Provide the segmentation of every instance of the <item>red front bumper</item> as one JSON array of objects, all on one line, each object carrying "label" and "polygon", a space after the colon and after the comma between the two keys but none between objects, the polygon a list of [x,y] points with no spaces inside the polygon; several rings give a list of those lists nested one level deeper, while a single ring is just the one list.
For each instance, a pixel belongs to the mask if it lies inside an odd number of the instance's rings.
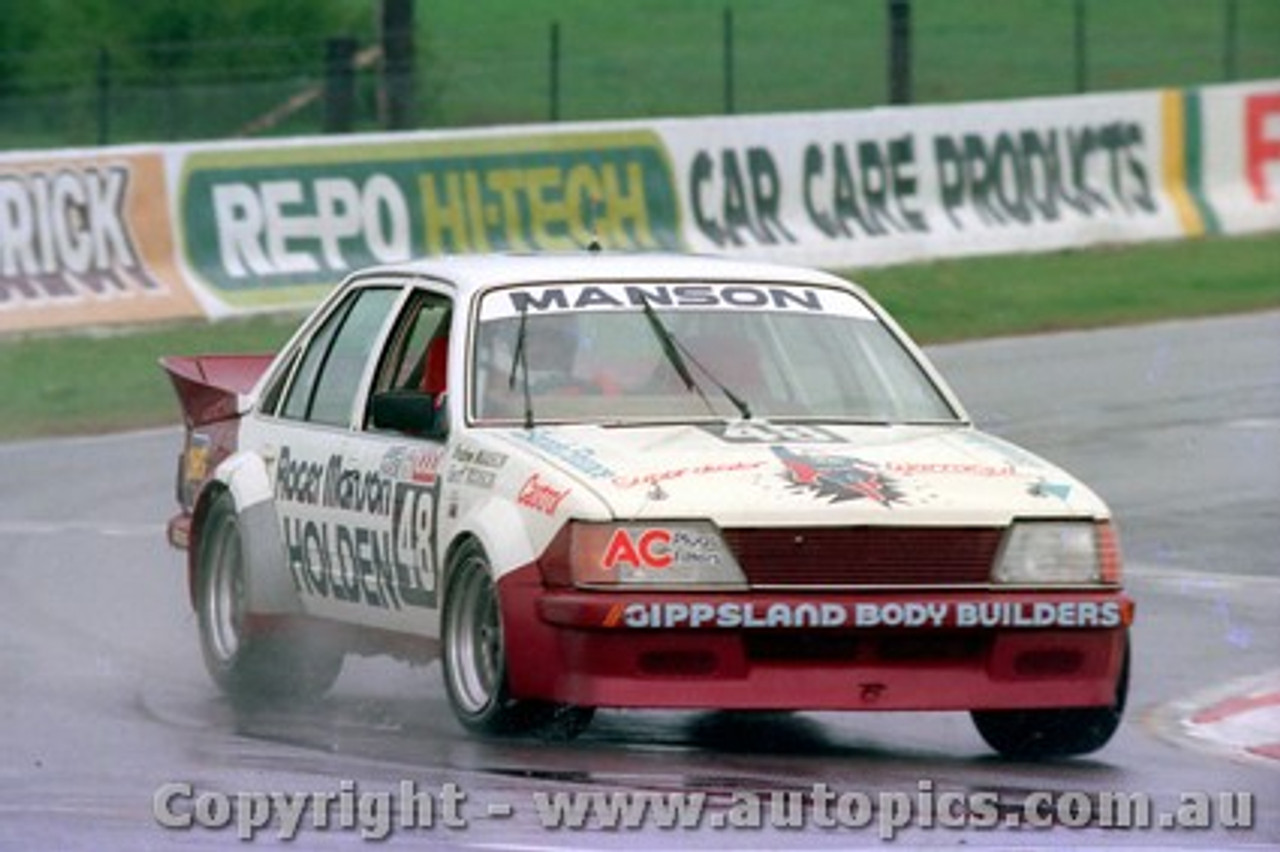
[{"label": "red front bumper", "polygon": [[1134,604],[1119,591],[1063,592],[892,592],[718,593],[592,592],[545,589],[532,565],[507,575],[499,582],[511,689],[516,696],[588,706],[616,707],[835,710],[964,710],[1108,705],[1113,702]]}]

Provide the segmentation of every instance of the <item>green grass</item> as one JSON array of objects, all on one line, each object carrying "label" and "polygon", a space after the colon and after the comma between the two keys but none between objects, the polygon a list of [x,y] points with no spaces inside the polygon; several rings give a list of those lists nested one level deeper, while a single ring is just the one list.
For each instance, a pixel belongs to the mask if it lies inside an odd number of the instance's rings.
[{"label": "green grass", "polygon": [[1177,317],[1194,317],[1280,307],[1280,235],[1268,234],[1263,236],[1180,241],[1057,253],[996,256],[849,272],[849,276],[867,288],[917,340],[932,343],[976,338],[1138,323]]},{"label": "green grass", "polygon": [[[1280,308],[1280,236],[1174,242],[1052,254],[991,257],[853,271],[848,274],[873,292],[917,340],[926,343]],[[174,394],[156,363],[160,355],[274,351],[289,337],[300,318],[295,314],[83,334],[45,335],[0,339],[0,439],[109,431],[179,422],[179,412]]]},{"label": "green grass", "polygon": [[[726,110],[725,10],[732,15],[733,107],[739,113],[862,108],[887,102],[886,0],[645,0],[627,3],[593,0],[462,0],[417,4],[417,122],[423,129],[549,121],[552,27],[560,27],[560,118],[565,121],[721,114]],[[1076,0],[913,0],[912,78],[916,104],[1069,94],[1077,91],[1076,8],[1084,9],[1084,79],[1088,91],[1197,85],[1239,79],[1280,76],[1280,3],[1275,0],[1086,0],[1078,8]],[[226,137],[322,79],[321,46],[308,44],[316,60],[283,77],[274,64],[258,69],[251,25],[241,32],[201,34],[211,39],[240,39],[245,62],[229,64],[225,76],[203,69],[199,76],[119,77],[109,89],[110,142]],[[63,60],[59,77],[84,81],[71,91],[47,85],[0,95],[0,148],[94,144],[98,136],[99,102],[93,83],[97,51],[82,50]],[[378,129],[378,76],[372,70],[359,75],[357,130]],[[317,102],[266,132],[275,135],[319,134],[324,110]],[[360,11],[351,19],[370,22],[353,32],[367,44],[374,38],[369,0],[345,0]],[[1230,8],[1236,9],[1234,36],[1228,28]]]},{"label": "green grass", "polygon": [[0,421],[0,438],[94,433],[180,422],[180,412],[174,392],[157,363],[160,355],[226,352],[272,352],[282,345],[298,325],[299,316],[258,316],[216,323],[190,322],[86,334],[43,335],[0,340],[0,399],[4,402]]},{"label": "green grass", "polygon": [[[738,113],[850,108],[883,104],[887,98],[885,0],[649,0],[639,3],[602,3],[596,0],[476,0],[423,6],[419,16],[431,123],[448,125],[546,120],[548,114],[550,27],[556,21],[560,29],[561,116],[567,120],[718,113],[724,110],[724,10],[733,12],[734,104]],[[1076,92],[1075,0],[914,0],[912,57],[915,101],[921,103],[1063,94]],[[1085,0],[1085,84],[1092,91],[1211,83],[1225,80],[1229,47],[1226,0]],[[1236,0],[1235,73],[1240,79],[1280,74],[1280,4],[1269,0]]]}]

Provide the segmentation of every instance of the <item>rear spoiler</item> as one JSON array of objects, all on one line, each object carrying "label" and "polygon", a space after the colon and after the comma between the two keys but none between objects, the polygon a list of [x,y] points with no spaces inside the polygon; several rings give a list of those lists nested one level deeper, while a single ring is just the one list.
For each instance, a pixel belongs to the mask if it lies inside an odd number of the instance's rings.
[{"label": "rear spoiler", "polygon": [[182,407],[183,418],[188,429],[221,420],[234,419],[240,415],[239,397],[251,390],[274,359],[275,355],[207,355],[203,356],[166,356],[160,359],[160,363],[172,382]]}]

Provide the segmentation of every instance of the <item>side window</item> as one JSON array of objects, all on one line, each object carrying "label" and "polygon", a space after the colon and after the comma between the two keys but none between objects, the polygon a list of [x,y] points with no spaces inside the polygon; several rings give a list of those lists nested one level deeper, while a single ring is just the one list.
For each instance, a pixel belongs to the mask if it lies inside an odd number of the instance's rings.
[{"label": "side window", "polygon": [[[438,395],[446,391],[452,301],[447,297],[436,293],[418,293],[409,300],[387,345],[372,388],[372,394],[387,391],[413,391]],[[372,408],[366,412],[365,429],[372,428]]]},{"label": "side window", "polygon": [[432,293],[413,300],[407,308],[397,335],[397,346],[389,347],[387,359],[380,373],[377,390],[400,389],[423,390],[438,392],[442,387],[442,374],[446,366],[447,350],[452,303],[447,297]]},{"label": "side window", "polygon": [[334,336],[354,304],[354,298],[347,298],[330,316],[323,325],[312,337],[303,355],[302,360],[285,401],[281,416],[292,419],[307,419],[318,373],[333,341]]},{"label": "side window", "polygon": [[350,421],[361,379],[388,315],[400,294],[399,289],[361,289],[336,310],[311,340],[285,403],[283,416],[336,426],[345,426]]}]

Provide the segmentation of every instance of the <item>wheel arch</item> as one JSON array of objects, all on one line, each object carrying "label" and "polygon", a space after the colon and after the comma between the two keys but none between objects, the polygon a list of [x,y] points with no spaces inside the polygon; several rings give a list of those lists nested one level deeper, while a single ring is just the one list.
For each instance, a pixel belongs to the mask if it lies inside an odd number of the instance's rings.
[{"label": "wheel arch", "polygon": [[287,552],[265,462],[256,455],[245,453],[230,457],[220,468],[214,479],[202,490],[193,513],[191,545],[188,549],[188,595],[195,608],[205,527],[211,507],[220,499],[230,499],[241,536],[248,577],[248,605],[253,614],[302,614],[303,606],[296,582],[289,568]]},{"label": "wheel arch", "polygon": [[222,495],[229,493],[226,484],[212,479],[200,493],[192,512],[190,542],[186,550],[188,599],[193,611],[197,606],[198,583],[201,558],[204,545],[205,526],[211,508]]}]

